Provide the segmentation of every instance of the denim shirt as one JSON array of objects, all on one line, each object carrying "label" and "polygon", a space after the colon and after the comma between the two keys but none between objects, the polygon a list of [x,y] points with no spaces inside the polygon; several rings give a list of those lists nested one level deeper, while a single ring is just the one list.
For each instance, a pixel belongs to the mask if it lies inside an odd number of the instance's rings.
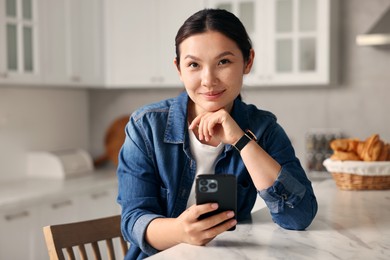
[{"label": "denim shirt", "polygon": [[[122,208],[122,216],[121,227],[123,235],[132,244],[125,259],[141,259],[158,252],[145,241],[145,232],[148,225],[154,218],[176,218],[186,209],[187,202],[195,176],[196,168],[196,163],[190,152],[187,116],[188,95],[185,91],[177,97],[146,106],[133,113],[126,127],[126,138],[119,155],[119,163],[117,171],[119,185],[118,202]],[[231,114],[234,119],[243,130],[250,129],[257,137],[259,145],[282,166],[277,179],[272,186],[265,190],[257,191],[239,153],[232,145],[226,144],[222,153],[218,158],[215,170],[215,174],[227,173],[236,175],[238,183],[237,216],[239,221],[249,217],[258,194],[265,201],[274,222],[286,229],[302,230],[309,226],[317,211],[317,202],[310,182],[296,157],[290,141],[272,113],[258,109],[253,105],[247,105],[239,99],[235,99]]]}]

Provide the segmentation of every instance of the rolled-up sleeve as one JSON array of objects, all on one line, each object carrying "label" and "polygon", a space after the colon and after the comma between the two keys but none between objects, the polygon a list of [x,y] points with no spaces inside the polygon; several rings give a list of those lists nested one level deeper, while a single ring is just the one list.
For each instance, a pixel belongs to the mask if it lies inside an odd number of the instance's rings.
[{"label": "rolled-up sleeve", "polygon": [[137,245],[139,246],[142,251],[148,255],[152,255],[158,252],[160,252],[154,248],[147,243],[145,239],[145,234],[147,227],[151,221],[155,219],[156,218],[163,217],[165,216],[159,215],[161,216],[154,214],[146,214],[138,218],[134,225],[133,231],[132,232],[133,236],[132,234],[133,239],[137,241]]},{"label": "rolled-up sleeve", "polygon": [[287,229],[302,230],[308,227],[312,221],[317,211],[317,202],[311,187],[304,185],[295,178],[286,170],[282,167],[277,179],[272,186],[259,192],[260,197],[264,200],[269,209],[273,219],[273,221],[282,227]]}]

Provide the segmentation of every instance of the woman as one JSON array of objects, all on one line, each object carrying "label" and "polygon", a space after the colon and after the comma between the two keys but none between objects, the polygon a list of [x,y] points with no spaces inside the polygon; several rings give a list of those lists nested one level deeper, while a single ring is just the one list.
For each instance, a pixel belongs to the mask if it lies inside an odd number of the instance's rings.
[{"label": "woman", "polygon": [[216,174],[227,173],[236,175],[238,183],[237,221],[247,218],[250,214],[258,194],[266,202],[275,223],[286,229],[303,230],[311,223],[317,211],[317,203],[311,186],[287,136],[272,113],[258,109],[253,105],[248,105],[241,101],[240,96],[244,75],[250,72],[254,59],[254,52],[249,38],[241,22],[232,14],[224,10],[206,9],[196,13],[186,20],[176,36],[176,57],[174,62],[186,90],[177,97],[146,106],[133,113],[126,128],[126,139],[120,153],[118,170],[119,186],[118,202],[122,205],[122,230],[124,237],[132,243],[127,258],[142,258],[180,243],[187,243],[195,245],[204,245],[236,224],[236,220],[232,219],[234,213],[229,211],[220,213],[202,220],[197,220],[200,215],[214,210],[219,206],[212,203],[195,206],[193,184],[197,174],[212,173]]}]

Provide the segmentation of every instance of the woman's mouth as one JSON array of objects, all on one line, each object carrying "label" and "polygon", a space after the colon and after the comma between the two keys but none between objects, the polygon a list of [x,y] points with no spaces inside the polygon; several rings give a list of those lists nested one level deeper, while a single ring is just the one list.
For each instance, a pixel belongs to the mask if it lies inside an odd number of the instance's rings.
[{"label": "woman's mouth", "polygon": [[218,98],[226,91],[224,90],[221,90],[217,91],[211,91],[202,93],[202,94],[205,98],[209,100],[213,100]]}]

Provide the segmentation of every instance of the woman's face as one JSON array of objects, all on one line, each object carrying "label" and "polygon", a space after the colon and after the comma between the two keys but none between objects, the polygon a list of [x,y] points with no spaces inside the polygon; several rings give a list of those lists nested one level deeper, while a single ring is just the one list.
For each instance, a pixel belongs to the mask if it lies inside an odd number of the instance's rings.
[{"label": "woman's face", "polygon": [[244,74],[249,73],[253,62],[254,52],[251,50],[251,56],[248,62],[245,62],[241,51],[238,47],[236,43],[229,38],[218,32],[212,31],[207,32],[191,36],[184,40],[180,45],[180,66],[178,70],[181,81],[184,83],[187,93],[195,105],[195,115],[205,112],[212,112],[224,108],[230,112],[234,100],[239,94],[242,87]]}]

